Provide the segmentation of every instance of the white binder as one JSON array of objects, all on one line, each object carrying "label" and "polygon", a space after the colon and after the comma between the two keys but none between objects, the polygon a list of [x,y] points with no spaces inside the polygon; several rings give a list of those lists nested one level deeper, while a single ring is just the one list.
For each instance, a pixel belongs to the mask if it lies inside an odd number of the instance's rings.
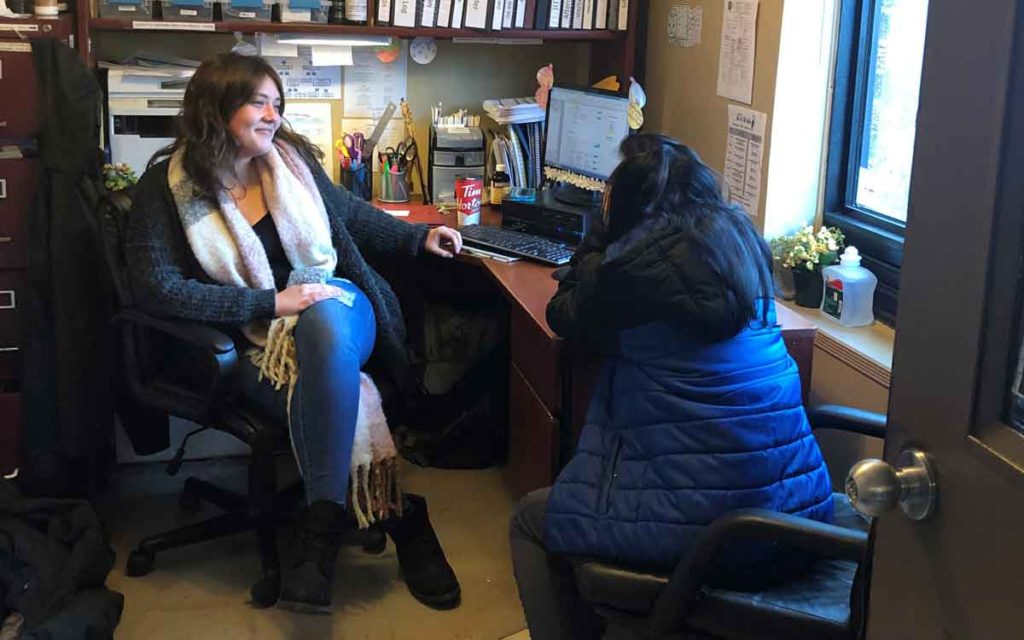
[{"label": "white binder", "polygon": [[[504,8],[502,20],[502,29],[511,29],[513,26],[513,17],[515,5],[515,0],[504,0]],[[497,9],[495,9],[495,13],[497,13]]]},{"label": "white binder", "polygon": [[451,22],[452,0],[438,0],[438,9],[437,26],[441,28],[448,28]]},{"label": "white binder", "polygon": [[[558,29],[560,25],[562,4],[563,0],[550,0],[548,24],[548,29]],[[566,0],[567,2],[571,2],[571,0]]]},{"label": "white binder", "polygon": [[460,29],[463,27],[463,23],[465,6],[465,0],[452,0],[452,15],[450,25],[452,29]]},{"label": "white binder", "polygon": [[393,0],[395,3],[394,20],[393,25],[399,27],[416,27],[416,0]]},{"label": "white binder", "polygon": [[437,0],[422,0],[422,10],[420,24],[423,27],[434,27],[436,18]]},{"label": "white binder", "polygon": [[484,29],[488,28],[487,17],[488,0],[466,0],[465,27],[469,28]]},{"label": "white binder", "polygon": [[491,16],[491,30],[499,31],[503,28],[504,10],[506,0],[493,0],[493,4]]},{"label": "white binder", "polygon": [[595,28],[600,30],[608,28],[608,6],[609,0],[596,0],[596,9]]}]

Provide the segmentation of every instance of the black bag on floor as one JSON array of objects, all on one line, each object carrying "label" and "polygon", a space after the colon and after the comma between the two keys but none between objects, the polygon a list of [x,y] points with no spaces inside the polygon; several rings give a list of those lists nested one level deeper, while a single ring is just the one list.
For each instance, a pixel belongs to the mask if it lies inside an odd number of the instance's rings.
[{"label": "black bag on floor", "polygon": [[505,456],[507,436],[507,412],[508,364],[504,316],[499,310],[475,307],[464,302],[462,306],[435,305],[429,310],[425,330],[425,356],[420,368],[419,392],[407,399],[404,415],[394,433],[396,444],[404,457],[421,466],[456,469],[485,468],[502,462]]},{"label": "black bag on floor", "polygon": [[72,640],[87,638],[98,640],[112,638],[123,609],[123,595],[106,589],[104,582],[114,563],[114,555],[96,513],[87,502],[79,500],[31,499],[21,496],[10,482],[0,482],[0,624],[14,613],[23,617],[21,639]]}]

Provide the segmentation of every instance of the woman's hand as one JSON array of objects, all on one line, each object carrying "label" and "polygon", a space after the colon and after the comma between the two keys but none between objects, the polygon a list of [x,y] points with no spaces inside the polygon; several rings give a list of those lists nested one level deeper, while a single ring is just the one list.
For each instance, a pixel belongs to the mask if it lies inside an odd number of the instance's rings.
[{"label": "woman's hand", "polygon": [[275,297],[275,316],[280,317],[296,315],[316,303],[326,299],[344,296],[344,291],[336,286],[325,284],[302,284],[300,285],[292,285],[277,293]]},{"label": "woman's hand", "polygon": [[460,232],[445,226],[440,226],[430,230],[427,235],[425,242],[424,249],[429,252],[442,257],[451,258],[460,252],[462,247],[462,238]]}]

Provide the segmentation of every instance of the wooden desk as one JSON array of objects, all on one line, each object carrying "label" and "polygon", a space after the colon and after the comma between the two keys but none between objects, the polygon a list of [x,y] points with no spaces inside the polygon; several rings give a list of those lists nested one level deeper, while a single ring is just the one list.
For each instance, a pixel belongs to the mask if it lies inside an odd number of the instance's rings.
[{"label": "wooden desk", "polygon": [[[506,475],[513,490],[519,494],[551,484],[573,448],[582,423],[599,363],[597,359],[581,353],[573,353],[551,329],[546,320],[546,305],[557,289],[557,282],[551,278],[553,268],[527,261],[508,263],[460,255],[458,263],[484,270],[491,281],[509,302],[509,443]],[[785,307],[777,304],[776,310],[786,346],[799,367],[805,402],[810,386],[815,326]],[[455,226],[454,214],[439,214],[433,206],[409,205],[383,205],[385,209],[410,211],[407,221]],[[484,223],[500,224],[500,212],[484,210]]]}]

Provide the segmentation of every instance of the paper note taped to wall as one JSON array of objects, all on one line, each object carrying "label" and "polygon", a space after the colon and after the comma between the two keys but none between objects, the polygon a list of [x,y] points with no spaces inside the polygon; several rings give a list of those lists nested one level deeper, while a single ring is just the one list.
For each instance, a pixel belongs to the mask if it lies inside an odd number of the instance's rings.
[{"label": "paper note taped to wall", "polygon": [[767,114],[736,105],[728,105],[728,130],[724,178],[729,190],[730,200],[742,206],[750,216],[756,218],[758,212],[762,172],[762,160]]},{"label": "paper note taped to wall", "polygon": [[311,48],[300,45],[297,57],[267,57],[266,60],[273,66],[280,76],[284,86],[286,99],[341,99],[341,69],[337,66],[327,66],[319,67],[313,65]]},{"label": "paper note taped to wall", "polygon": [[403,42],[399,56],[392,63],[384,63],[379,60],[372,49],[358,48],[353,53],[353,65],[345,68],[343,109],[345,118],[377,118],[389,102],[398,105],[407,95],[407,43]]},{"label": "paper note taped to wall", "polygon": [[668,37],[671,44],[683,47],[692,47],[701,44],[702,18],[702,4],[694,5],[682,4],[674,6],[670,11],[668,22]]},{"label": "paper note taped to wall", "polygon": [[329,176],[333,176],[333,169],[334,161],[331,110],[330,103],[324,102],[293,102],[287,102],[285,117],[293,130],[305,136],[322,151],[324,156],[320,162]]},{"label": "paper note taped to wall", "polygon": [[758,0],[725,0],[721,41],[717,88],[718,95],[751,105],[756,41],[756,20],[758,8]]},{"label": "paper note taped to wall", "polygon": [[330,66],[351,66],[353,63],[353,54],[352,47],[348,46],[318,45],[313,45],[311,48],[311,61],[312,65],[317,67]]},{"label": "paper note taped to wall", "polygon": [[261,56],[265,58],[280,57],[298,57],[298,46],[294,44],[279,43],[279,38],[277,34],[270,34],[258,33],[256,36],[256,42]]}]

